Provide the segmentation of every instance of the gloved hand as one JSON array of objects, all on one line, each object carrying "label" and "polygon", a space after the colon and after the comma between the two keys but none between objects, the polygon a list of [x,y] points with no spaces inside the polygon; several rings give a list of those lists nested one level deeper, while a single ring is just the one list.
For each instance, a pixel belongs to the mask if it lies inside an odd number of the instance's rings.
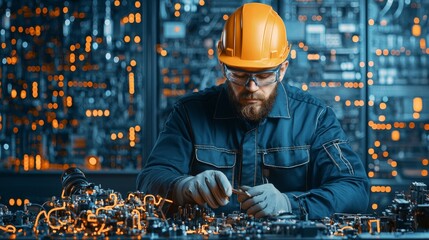
[{"label": "gloved hand", "polygon": [[228,179],[222,172],[215,170],[207,170],[200,173],[195,176],[190,176],[181,180],[177,183],[175,185],[173,193],[173,197],[178,204],[182,205],[186,203],[196,203],[200,205],[206,203],[212,208],[218,208],[219,206],[223,206],[227,204],[232,193],[232,187]]},{"label": "gloved hand", "polygon": [[252,215],[257,218],[268,216],[274,216],[278,215],[282,213],[286,213],[291,212],[291,207],[289,199],[286,195],[282,193],[272,184],[264,184],[253,187],[243,186],[240,188],[249,194],[238,194],[238,200],[241,204],[241,208],[247,211],[247,214]]}]

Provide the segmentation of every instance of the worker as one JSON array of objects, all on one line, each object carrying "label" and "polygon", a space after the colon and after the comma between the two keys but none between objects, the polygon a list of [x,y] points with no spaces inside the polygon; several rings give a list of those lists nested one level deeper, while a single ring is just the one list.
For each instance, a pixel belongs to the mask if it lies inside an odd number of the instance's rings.
[{"label": "worker", "polygon": [[369,185],[365,170],[359,156],[353,151],[343,130],[332,109],[323,102],[310,94],[287,84],[283,79],[289,64],[287,59],[292,46],[288,41],[284,22],[271,6],[259,3],[246,3],[231,14],[226,22],[218,44],[217,56],[226,81],[220,85],[187,95],[178,100],[167,120],[144,167],[137,178],[137,188],[146,193],[158,194],[170,198],[178,205],[197,204],[213,208],[216,213],[229,213],[241,211],[257,218],[278,216],[288,214],[316,219],[328,217],[335,213],[362,213],[366,211],[369,199]]}]

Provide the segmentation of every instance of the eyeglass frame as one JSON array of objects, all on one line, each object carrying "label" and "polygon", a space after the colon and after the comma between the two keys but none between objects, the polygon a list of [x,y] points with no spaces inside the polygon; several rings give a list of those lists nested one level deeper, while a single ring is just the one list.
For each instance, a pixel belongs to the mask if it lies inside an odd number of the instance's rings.
[{"label": "eyeglass frame", "polygon": [[[224,75],[227,80],[239,86],[246,87],[247,87],[251,80],[252,81],[254,82],[256,86],[261,87],[269,86],[270,85],[275,83],[279,81],[281,64],[276,67],[273,69],[256,72],[251,72],[240,69],[229,67],[225,64],[222,64],[224,68]],[[244,73],[248,75],[247,80],[244,84],[244,85],[234,81],[228,78],[226,73],[228,69],[229,70],[230,70]],[[260,83],[256,78],[255,75],[259,74],[263,74],[266,73],[275,73],[276,77],[275,76],[275,81],[262,85]]]}]

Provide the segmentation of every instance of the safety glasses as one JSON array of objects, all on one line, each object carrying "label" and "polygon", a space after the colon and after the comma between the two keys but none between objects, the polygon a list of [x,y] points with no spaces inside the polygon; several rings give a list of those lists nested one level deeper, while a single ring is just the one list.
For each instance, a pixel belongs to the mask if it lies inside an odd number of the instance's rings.
[{"label": "safety glasses", "polygon": [[254,81],[257,86],[260,87],[267,86],[276,83],[279,79],[279,75],[280,65],[273,69],[263,71],[255,72],[250,72],[237,69],[229,67],[223,64],[225,76],[229,81],[237,85],[242,86],[246,86],[251,82],[249,81]]}]

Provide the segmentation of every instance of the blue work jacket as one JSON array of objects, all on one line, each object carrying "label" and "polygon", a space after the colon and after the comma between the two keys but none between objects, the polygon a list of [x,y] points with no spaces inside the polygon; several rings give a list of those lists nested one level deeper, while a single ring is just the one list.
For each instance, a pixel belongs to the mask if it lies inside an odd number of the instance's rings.
[{"label": "blue work jacket", "polygon": [[[267,118],[257,124],[251,124],[237,116],[227,94],[227,83],[182,97],[175,105],[144,167],[138,176],[137,183],[138,191],[170,197],[175,182],[187,176],[194,175],[206,170],[220,170],[227,176],[234,188],[244,185],[254,186],[270,182],[281,192],[287,195],[291,203],[293,213],[299,216],[306,214],[311,219],[319,219],[330,216],[334,213],[366,213],[369,199],[368,191],[369,185],[365,170],[359,157],[352,149],[332,109],[313,96],[287,84],[281,82],[278,86],[276,100]],[[228,213],[241,210],[236,197],[233,193],[228,204],[214,211]]]}]

